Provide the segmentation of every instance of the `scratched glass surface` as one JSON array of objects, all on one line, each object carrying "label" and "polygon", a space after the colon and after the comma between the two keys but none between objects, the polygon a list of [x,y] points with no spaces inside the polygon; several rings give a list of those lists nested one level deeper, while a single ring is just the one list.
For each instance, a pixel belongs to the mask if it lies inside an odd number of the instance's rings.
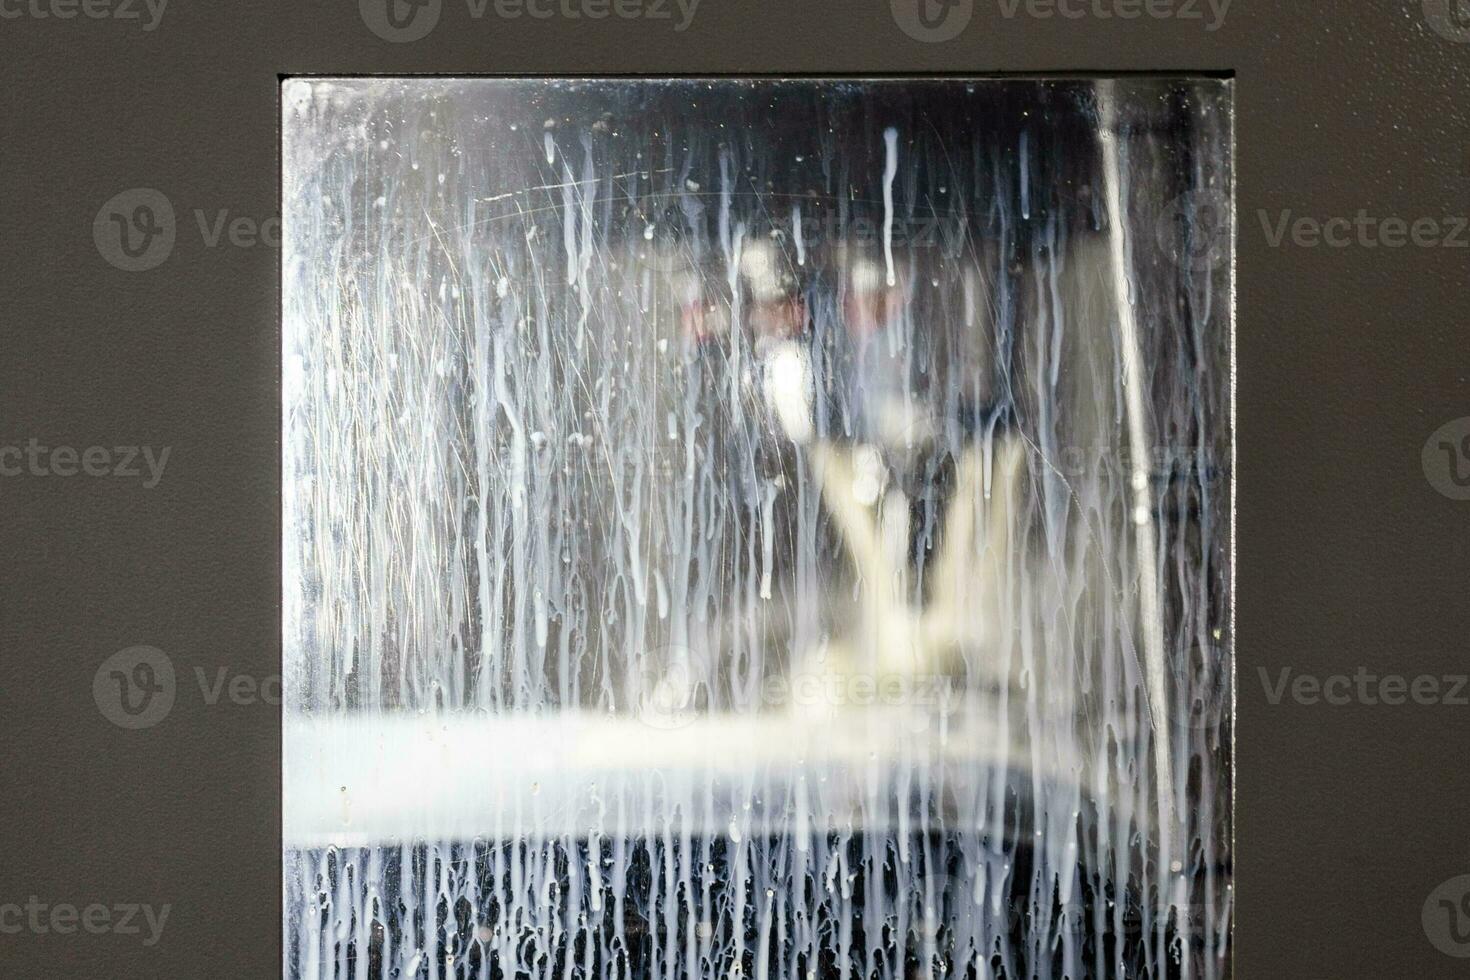
[{"label": "scratched glass surface", "polygon": [[290,81],[284,86],[284,975],[305,978],[603,978],[1222,977],[1228,973],[1231,915],[1231,88],[1221,80],[476,80],[380,79]]}]

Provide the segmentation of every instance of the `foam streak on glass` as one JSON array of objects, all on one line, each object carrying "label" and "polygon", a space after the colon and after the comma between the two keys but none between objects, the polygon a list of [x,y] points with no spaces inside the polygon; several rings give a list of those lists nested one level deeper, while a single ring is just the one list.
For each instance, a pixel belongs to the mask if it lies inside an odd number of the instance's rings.
[{"label": "foam streak on glass", "polygon": [[1231,113],[1228,81],[1152,78],[1107,80],[716,80],[306,79],[284,84],[284,975],[303,978],[1219,978],[1228,974],[1231,894]]}]

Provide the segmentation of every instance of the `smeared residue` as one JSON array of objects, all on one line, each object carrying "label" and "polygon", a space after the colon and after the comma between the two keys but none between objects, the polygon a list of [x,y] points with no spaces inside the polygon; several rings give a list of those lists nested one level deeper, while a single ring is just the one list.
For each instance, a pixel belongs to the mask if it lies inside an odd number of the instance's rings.
[{"label": "smeared residue", "polygon": [[[1179,193],[1228,190],[1228,90],[1218,83],[1116,83],[1120,171],[1107,182],[1090,86],[1024,82],[361,81],[291,82],[286,100],[284,415],[286,976],[308,978],[1224,977],[1230,921],[1228,269],[1178,259],[1200,228]],[[1168,683],[1151,707],[1144,637],[1150,615],[1159,621]],[[1133,308],[1120,331],[1115,271]]]}]

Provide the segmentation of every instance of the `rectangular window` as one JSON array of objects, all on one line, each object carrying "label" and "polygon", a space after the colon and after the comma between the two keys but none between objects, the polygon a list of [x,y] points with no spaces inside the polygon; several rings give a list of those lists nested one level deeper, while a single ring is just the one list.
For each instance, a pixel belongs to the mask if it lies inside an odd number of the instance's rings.
[{"label": "rectangular window", "polygon": [[1230,83],[1212,78],[1107,79],[309,79],[284,84],[284,974],[304,978],[598,978],[1225,977],[1231,919],[1232,201]]}]

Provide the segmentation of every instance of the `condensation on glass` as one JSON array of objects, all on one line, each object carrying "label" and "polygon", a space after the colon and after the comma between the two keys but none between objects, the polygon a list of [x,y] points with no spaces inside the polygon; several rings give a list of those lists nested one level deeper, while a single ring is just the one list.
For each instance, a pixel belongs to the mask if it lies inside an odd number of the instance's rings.
[{"label": "condensation on glass", "polygon": [[284,85],[284,974],[304,978],[605,978],[1220,977],[1228,973],[1231,914],[1231,84],[1220,79],[703,80],[313,79]]}]

